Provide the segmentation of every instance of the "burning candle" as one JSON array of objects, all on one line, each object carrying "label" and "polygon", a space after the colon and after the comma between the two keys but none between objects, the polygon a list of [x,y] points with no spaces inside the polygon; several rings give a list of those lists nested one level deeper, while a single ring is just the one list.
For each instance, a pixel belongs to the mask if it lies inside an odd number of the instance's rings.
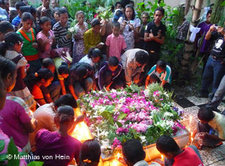
[{"label": "burning candle", "polygon": [[164,157],[165,156],[161,155],[161,161],[164,162]]}]

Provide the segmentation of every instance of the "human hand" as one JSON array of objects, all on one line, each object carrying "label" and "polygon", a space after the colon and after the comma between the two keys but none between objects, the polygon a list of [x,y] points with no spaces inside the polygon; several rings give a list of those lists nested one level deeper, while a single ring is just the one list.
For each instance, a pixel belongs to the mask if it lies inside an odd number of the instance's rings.
[{"label": "human hand", "polygon": [[32,47],[37,49],[38,47],[38,43],[37,42],[33,42],[32,45]]},{"label": "human hand", "polygon": [[66,36],[67,39],[71,39],[72,35],[71,31],[70,33],[69,31]]},{"label": "human hand", "polygon": [[215,24],[213,24],[212,26],[211,24],[209,31],[212,32],[217,30]]}]

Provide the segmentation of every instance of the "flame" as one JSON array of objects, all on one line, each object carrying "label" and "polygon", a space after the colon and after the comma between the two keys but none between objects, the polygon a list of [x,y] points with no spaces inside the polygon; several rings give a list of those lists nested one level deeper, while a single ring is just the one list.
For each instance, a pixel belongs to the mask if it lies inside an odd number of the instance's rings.
[{"label": "flame", "polygon": [[164,155],[161,155],[161,161],[164,161]]},{"label": "flame", "polygon": [[[85,122],[81,122],[77,124],[71,135],[71,136],[75,138],[81,142],[83,143],[85,141],[89,139],[92,139],[93,137],[88,127]],[[80,111],[80,109],[76,109],[74,110],[75,114],[75,117],[77,117],[83,114]]]}]

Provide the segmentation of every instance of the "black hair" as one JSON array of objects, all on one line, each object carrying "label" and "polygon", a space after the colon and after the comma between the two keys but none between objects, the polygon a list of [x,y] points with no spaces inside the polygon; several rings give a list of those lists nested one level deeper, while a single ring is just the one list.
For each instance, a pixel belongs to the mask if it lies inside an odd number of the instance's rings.
[{"label": "black hair", "polygon": [[134,8],[134,1],[132,0],[130,0],[129,4],[132,4]]},{"label": "black hair", "polygon": [[162,60],[158,60],[157,62],[157,66],[164,70],[166,70],[166,62]]},{"label": "black hair", "polygon": [[26,85],[27,85],[31,92],[32,90],[34,85],[39,82],[42,80],[40,79],[44,79],[45,81],[49,80],[49,79],[54,77],[53,73],[48,69],[46,68],[40,68],[36,73],[28,75],[25,80]]},{"label": "black hair", "polygon": [[9,73],[10,74],[14,75],[14,74],[16,71],[16,64],[12,61],[4,57],[0,56],[0,67],[1,65],[0,70],[0,76],[4,81],[7,77]]},{"label": "black hair", "polygon": [[207,15],[212,14],[212,10],[211,9],[207,12],[206,16],[209,16]]},{"label": "black hair", "polygon": [[164,17],[165,10],[161,7],[158,7],[154,12],[155,15],[156,11],[160,11]]},{"label": "black hair", "polygon": [[120,28],[120,23],[118,22],[113,22],[112,27],[115,28],[113,27]]},{"label": "black hair", "polygon": [[84,77],[87,73],[88,72],[85,66],[81,65],[76,69],[76,73],[78,73],[78,77],[80,78],[84,78]]},{"label": "black hair", "polygon": [[54,102],[54,105],[57,107],[63,106],[64,105],[68,105],[74,108],[77,108],[77,103],[73,96],[71,94],[67,94],[62,96]]},{"label": "black hair", "polygon": [[101,24],[99,19],[98,18],[94,18],[94,20],[93,18],[90,24],[91,24],[91,27],[93,27],[97,25],[100,25]]},{"label": "black hair", "polygon": [[60,14],[59,13],[59,9],[61,9],[59,7],[55,7],[53,10],[53,14],[56,13]]},{"label": "black hair", "polygon": [[57,115],[59,118],[59,123],[62,124],[73,121],[74,117],[74,111],[72,107],[68,105],[63,105],[65,106],[61,106],[57,108]]},{"label": "black hair", "polygon": [[34,18],[31,13],[27,12],[24,12],[22,15],[21,20],[24,21],[30,20],[34,21]]},{"label": "black hair", "polygon": [[123,154],[129,163],[135,164],[136,163],[139,161],[144,160],[145,156],[146,155],[144,149],[143,151],[143,147],[139,140],[135,139],[130,139],[132,140],[129,140],[122,145],[122,150]]},{"label": "black hair", "polygon": [[201,120],[208,122],[213,119],[215,115],[214,115],[213,111],[209,108],[203,107],[201,107],[198,112],[198,118]]},{"label": "black hair", "polygon": [[17,10],[21,10],[20,9],[21,6],[25,6],[27,5],[23,2],[16,2],[15,7]]},{"label": "black hair", "polygon": [[42,61],[42,65],[44,68],[48,68],[49,66],[54,65],[54,61],[50,58],[44,58]]},{"label": "black hair", "polygon": [[180,149],[178,145],[175,140],[171,137],[166,135],[163,135],[159,137],[156,143],[156,147],[158,151],[164,154],[169,153],[177,153]]},{"label": "black hair", "polygon": [[108,61],[109,65],[112,66],[118,66],[119,65],[119,61],[117,57],[113,56],[111,56]]},{"label": "black hair", "polygon": [[48,17],[44,16],[40,18],[40,20],[39,24],[42,25],[46,22],[51,22],[51,19]]},{"label": "black hair", "polygon": [[94,162],[96,165],[99,161],[101,153],[100,145],[99,142],[93,139],[89,140],[87,140],[82,144],[80,154],[80,166],[92,166]]},{"label": "black hair", "polygon": [[142,12],[141,16],[146,15],[149,19],[149,13],[145,11],[143,12]]},{"label": "black hair", "polygon": [[122,0],[120,1],[123,8],[126,8],[124,7],[130,3],[130,0]]},{"label": "black hair", "polygon": [[36,14],[37,11],[36,8],[35,8],[32,6],[30,6],[30,12],[32,15]]},{"label": "black hair", "polygon": [[148,53],[145,51],[139,50],[141,51],[137,51],[135,55],[135,58],[138,63],[142,65],[147,63],[148,61],[148,57],[149,59]]},{"label": "black hair", "polygon": [[60,75],[65,74],[69,74],[69,69],[67,63],[63,62],[62,63],[58,68],[58,72]]},{"label": "black hair", "polygon": [[76,12],[75,17],[78,17],[79,14],[85,15],[83,11],[80,10]]},{"label": "black hair", "polygon": [[102,57],[102,53],[100,49],[96,48],[91,48],[88,53],[88,58],[91,58],[100,57],[98,56]]},{"label": "black hair", "polygon": [[59,8],[59,13],[58,11],[60,17],[61,14],[68,14],[68,12],[66,8]]},{"label": "black hair", "polygon": [[11,23],[7,21],[4,21],[0,22],[0,33],[3,33],[4,34],[10,31],[14,31],[14,29]]},{"label": "black hair", "polygon": [[119,4],[122,6],[121,2],[116,2],[115,5],[115,7]]},{"label": "black hair", "polygon": [[[133,14],[131,20],[134,20],[136,15],[134,9],[135,8],[131,5],[129,4],[125,6],[124,14],[125,12],[126,10],[126,8],[131,8],[133,12]],[[126,16],[126,14],[125,14],[124,15],[126,21],[127,20],[128,20]]]},{"label": "black hair", "polygon": [[20,41],[22,44],[23,40],[20,36],[20,35],[15,32],[9,32],[7,33],[6,33],[4,42],[0,43],[0,55],[5,56],[6,50],[13,48],[16,43],[17,45]]}]

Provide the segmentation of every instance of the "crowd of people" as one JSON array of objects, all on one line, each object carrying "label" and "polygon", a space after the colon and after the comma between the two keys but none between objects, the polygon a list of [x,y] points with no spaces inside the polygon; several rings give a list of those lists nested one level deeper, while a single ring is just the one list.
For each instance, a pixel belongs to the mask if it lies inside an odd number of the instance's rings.
[{"label": "crowd of people", "polygon": [[[79,10],[75,15],[77,24],[73,27],[77,32],[71,32],[68,10],[64,7],[50,7],[50,0],[42,0],[42,5],[36,9],[19,0],[15,5],[18,15],[12,19],[8,14],[6,1],[0,0],[0,56],[0,129],[0,138],[8,145],[10,136],[12,137],[19,151],[24,151],[37,156],[64,156],[63,161],[60,157],[50,160],[41,157],[35,160],[45,161],[44,165],[68,165],[74,157],[79,166],[98,165],[101,152],[99,143],[95,140],[89,140],[82,143],[70,136],[77,123],[83,121],[85,115],[75,117],[74,110],[79,109],[76,100],[92,90],[106,90],[117,89],[129,86],[133,83],[147,88],[149,84],[157,82],[167,90],[171,90],[172,74],[171,67],[164,61],[160,59],[160,47],[164,42],[166,34],[166,27],[161,21],[164,15],[164,9],[160,7],[154,11],[154,19],[149,22],[149,14],[144,11],[139,19],[134,8],[134,1],[129,1],[125,4],[120,2],[116,2],[113,17],[109,20],[98,19],[98,12],[92,20],[85,20],[85,13]],[[223,115],[214,111],[222,100],[225,94],[225,64],[225,28],[210,24],[211,11],[209,11],[205,22],[198,26],[202,29],[195,40],[201,39],[199,48],[205,62],[202,80],[201,96],[208,97],[208,87],[212,83],[211,101],[207,104],[207,108],[200,110],[198,116],[201,122],[199,131],[204,132],[206,127],[208,132],[212,130],[219,133],[219,140],[225,139],[225,125],[221,120]],[[191,159],[196,166],[203,165],[200,155],[194,147],[188,147],[182,151],[172,137],[161,136],[156,144],[158,150],[168,158],[167,165],[173,165],[188,164]],[[144,160],[145,154],[139,140],[129,140],[123,146],[123,156],[128,165],[140,166],[149,165]],[[21,159],[19,165],[25,165],[29,162]],[[7,153],[6,148],[0,153]],[[212,49],[208,49],[211,43]]]}]

